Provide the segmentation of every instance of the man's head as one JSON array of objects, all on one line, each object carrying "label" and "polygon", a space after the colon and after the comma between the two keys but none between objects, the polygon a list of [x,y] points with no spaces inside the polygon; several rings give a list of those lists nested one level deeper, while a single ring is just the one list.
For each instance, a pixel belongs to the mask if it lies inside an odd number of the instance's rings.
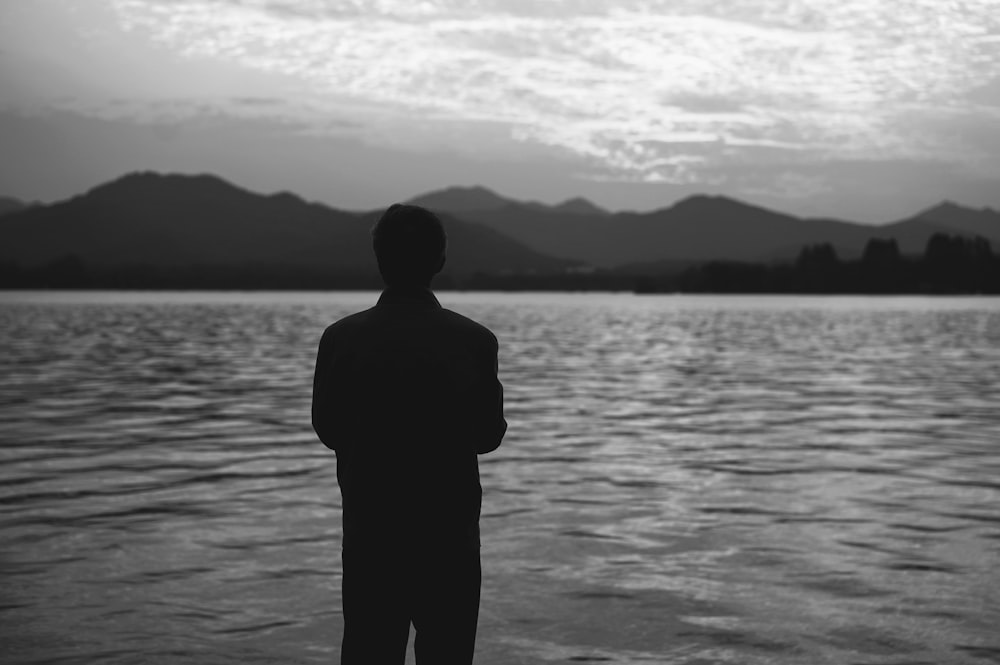
[{"label": "man's head", "polygon": [[401,204],[394,204],[385,211],[372,228],[373,246],[381,275],[388,286],[409,286],[428,287],[434,275],[444,266],[447,241],[442,223],[434,213],[420,206]]}]

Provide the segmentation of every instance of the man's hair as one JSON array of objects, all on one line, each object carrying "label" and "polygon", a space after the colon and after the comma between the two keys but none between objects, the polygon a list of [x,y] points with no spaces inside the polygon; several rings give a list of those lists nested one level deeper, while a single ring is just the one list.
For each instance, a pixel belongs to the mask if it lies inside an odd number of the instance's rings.
[{"label": "man's hair", "polygon": [[427,286],[434,275],[441,269],[445,255],[447,243],[446,233],[440,220],[433,212],[420,206],[404,204],[392,204],[378,219],[372,229],[373,247],[382,277],[388,286]]}]

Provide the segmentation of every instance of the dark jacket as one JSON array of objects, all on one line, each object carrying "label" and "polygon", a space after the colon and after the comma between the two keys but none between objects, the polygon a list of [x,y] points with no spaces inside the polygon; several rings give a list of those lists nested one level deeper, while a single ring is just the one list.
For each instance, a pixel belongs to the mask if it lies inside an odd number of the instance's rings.
[{"label": "dark jacket", "polygon": [[337,475],[343,498],[344,547],[478,546],[478,524],[481,502],[477,455],[497,449],[506,430],[502,409],[502,387],[497,377],[498,340],[489,329],[441,306],[429,289],[386,289],[374,308],[343,318],[327,328],[320,342],[314,381],[312,423],[322,443],[337,453]]}]

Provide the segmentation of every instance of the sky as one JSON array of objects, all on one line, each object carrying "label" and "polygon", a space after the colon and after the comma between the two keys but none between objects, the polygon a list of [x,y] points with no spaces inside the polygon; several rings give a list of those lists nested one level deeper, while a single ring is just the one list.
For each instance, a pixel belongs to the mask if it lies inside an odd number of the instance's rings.
[{"label": "sky", "polygon": [[133,170],[217,174],[245,188],[267,193],[285,190],[344,209],[374,209],[442,187],[482,185],[508,197],[554,203],[580,195],[613,210],[650,210],[698,193],[725,195],[795,214],[877,223],[899,220],[946,199],[970,206],[1000,208],[1000,0],[49,0],[0,0],[0,195],[47,202],[66,198]]}]

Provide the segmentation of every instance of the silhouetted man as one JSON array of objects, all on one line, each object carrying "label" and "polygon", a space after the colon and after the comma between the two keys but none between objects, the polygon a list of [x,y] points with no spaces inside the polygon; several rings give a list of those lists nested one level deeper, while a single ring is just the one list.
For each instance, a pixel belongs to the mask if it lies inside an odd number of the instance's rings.
[{"label": "silhouetted man", "polygon": [[481,498],[477,455],[497,449],[507,428],[502,411],[502,387],[497,377],[498,342],[490,330],[441,306],[428,285],[445,263],[446,235],[438,217],[422,207],[395,204],[384,213],[372,229],[373,247],[386,288],[373,308],[342,319],[327,328],[320,342],[314,382],[312,421],[320,440],[337,455],[337,476],[343,498],[343,591],[344,633],[341,658],[342,665],[403,663],[411,621],[416,631],[414,649],[418,663],[441,665],[473,662],[480,592],[479,521]]}]

